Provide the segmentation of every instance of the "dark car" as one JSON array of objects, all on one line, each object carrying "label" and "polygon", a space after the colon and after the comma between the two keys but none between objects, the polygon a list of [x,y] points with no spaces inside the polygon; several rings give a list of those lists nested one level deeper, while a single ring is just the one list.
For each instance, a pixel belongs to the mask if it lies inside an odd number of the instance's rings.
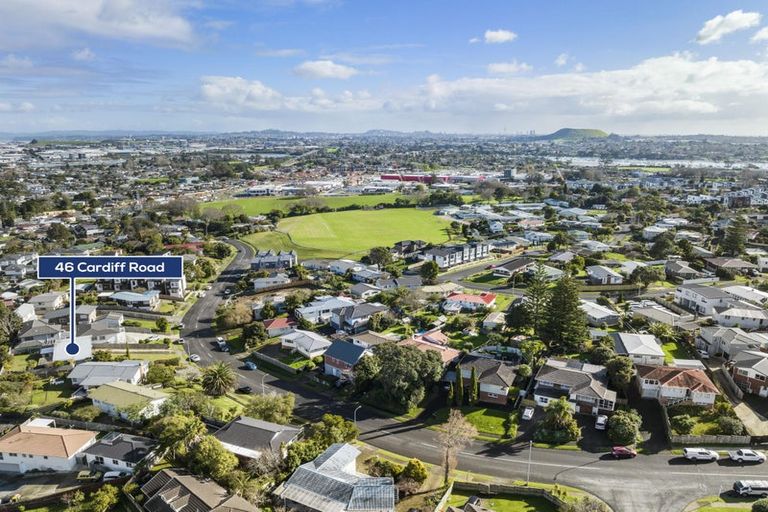
[{"label": "dark car", "polygon": [[250,386],[242,386],[236,389],[237,394],[238,393],[247,394],[251,394],[252,392],[252,387]]},{"label": "dark car", "polygon": [[619,459],[633,458],[637,456],[637,452],[633,449],[628,447],[622,446],[614,446],[611,451],[611,454],[614,458]]}]

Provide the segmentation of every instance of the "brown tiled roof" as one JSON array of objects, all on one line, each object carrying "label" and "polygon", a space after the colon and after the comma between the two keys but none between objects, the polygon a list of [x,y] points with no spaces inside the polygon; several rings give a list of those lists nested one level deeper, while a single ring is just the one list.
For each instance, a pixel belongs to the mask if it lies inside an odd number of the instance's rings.
[{"label": "brown tiled roof", "polygon": [[656,366],[636,365],[638,377],[646,379],[658,380],[662,386],[686,388],[698,392],[719,394],[718,390],[704,371],[700,369],[663,366]]},{"label": "brown tiled roof", "polygon": [[97,433],[88,431],[73,429],[66,429],[21,425],[14,428],[0,439],[0,452],[69,458],[81,450],[95,439]]}]

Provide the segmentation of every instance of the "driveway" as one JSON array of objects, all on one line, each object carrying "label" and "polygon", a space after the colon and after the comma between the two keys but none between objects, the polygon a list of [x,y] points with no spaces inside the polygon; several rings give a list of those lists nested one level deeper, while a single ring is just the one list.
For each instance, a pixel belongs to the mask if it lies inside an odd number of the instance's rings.
[{"label": "driveway", "polygon": [[4,502],[8,499],[17,494],[21,495],[23,500],[45,497],[52,494],[77,488],[80,484],[76,481],[76,473],[57,473],[26,475],[12,475],[3,473],[0,479],[0,498]]}]

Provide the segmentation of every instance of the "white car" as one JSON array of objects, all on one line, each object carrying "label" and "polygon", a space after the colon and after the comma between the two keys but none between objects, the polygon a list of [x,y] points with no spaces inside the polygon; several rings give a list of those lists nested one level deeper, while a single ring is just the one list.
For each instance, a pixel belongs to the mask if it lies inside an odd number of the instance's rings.
[{"label": "white car", "polygon": [[606,415],[598,415],[596,419],[595,425],[595,429],[598,430],[606,430],[607,426],[608,418]]},{"label": "white car", "polygon": [[195,354],[191,354],[188,359],[192,362],[196,362],[194,363],[200,362],[201,359],[199,355]]},{"label": "white car", "polygon": [[689,460],[712,461],[717,461],[719,458],[719,454],[715,451],[703,448],[684,448],[683,451],[684,457]]},{"label": "white car", "polygon": [[729,456],[731,460],[739,462],[750,462],[763,463],[766,459],[766,455],[762,452],[754,450],[748,449],[740,449],[733,451],[729,452]]},{"label": "white car", "polygon": [[522,415],[522,420],[531,420],[534,414],[534,408],[532,407],[526,407],[523,412]]},{"label": "white car", "polygon": [[216,338],[216,340],[219,344],[220,343],[225,341],[223,337],[220,336]]}]

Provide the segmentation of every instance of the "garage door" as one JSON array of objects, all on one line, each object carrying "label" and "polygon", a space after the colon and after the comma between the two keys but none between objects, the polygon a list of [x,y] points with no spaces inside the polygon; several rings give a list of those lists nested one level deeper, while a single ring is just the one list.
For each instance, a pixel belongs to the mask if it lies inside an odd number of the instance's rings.
[{"label": "garage door", "polygon": [[19,473],[20,469],[19,464],[13,463],[0,463],[0,472],[6,472]]}]

